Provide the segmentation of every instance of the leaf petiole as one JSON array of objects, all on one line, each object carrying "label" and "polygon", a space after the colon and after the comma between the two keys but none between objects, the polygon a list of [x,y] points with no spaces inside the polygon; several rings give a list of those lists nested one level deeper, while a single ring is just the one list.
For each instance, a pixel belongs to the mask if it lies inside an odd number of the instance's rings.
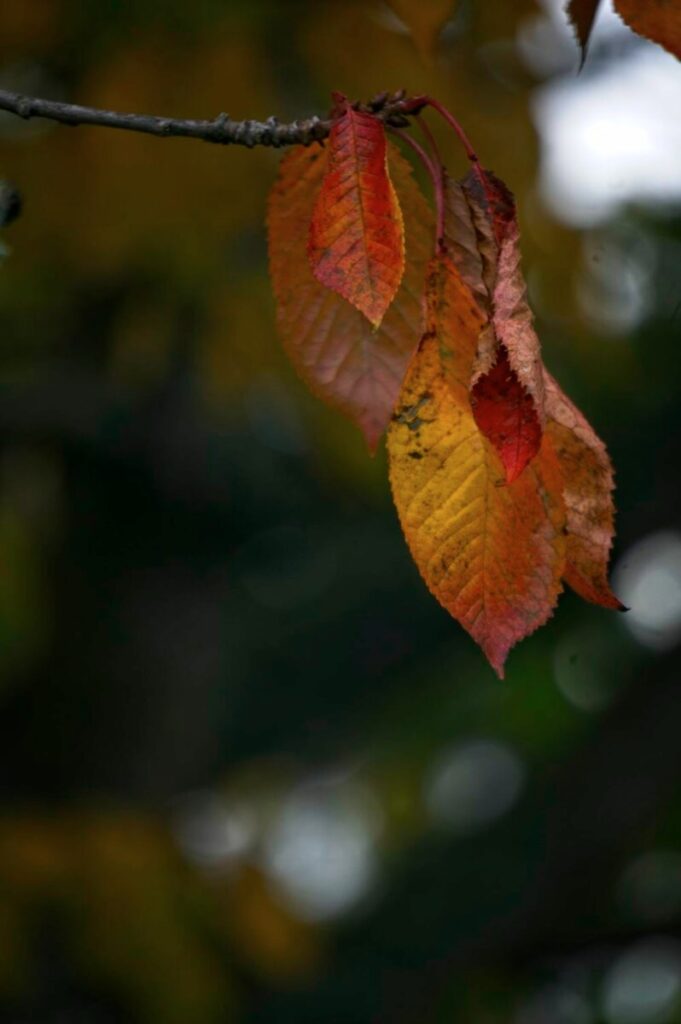
[{"label": "leaf petiole", "polygon": [[404,141],[410,147],[420,160],[432,182],[433,186],[436,208],[436,248],[440,249],[443,243],[444,233],[444,219],[445,215],[444,200],[443,169],[436,151],[430,155],[408,132],[392,127],[388,127],[387,131]]},{"label": "leaf petiole", "polygon": [[432,165],[435,172],[433,182],[436,201],[437,218],[436,223],[436,242],[438,250],[442,250],[444,246],[445,224],[445,210],[444,187],[445,170],[435,138],[427,122],[417,113],[415,119],[426,139],[430,150]]},{"label": "leaf petiole", "polygon": [[[424,106],[429,106],[439,113],[454,131],[462,145],[467,157],[471,164],[475,175],[478,179],[490,208],[494,209],[495,199],[495,191],[492,187],[485,171],[473,146],[460,123],[448,109],[438,100],[429,96],[420,96],[414,98],[405,108],[405,113],[420,112]],[[495,222],[494,230],[498,241],[500,241],[498,227]]]}]

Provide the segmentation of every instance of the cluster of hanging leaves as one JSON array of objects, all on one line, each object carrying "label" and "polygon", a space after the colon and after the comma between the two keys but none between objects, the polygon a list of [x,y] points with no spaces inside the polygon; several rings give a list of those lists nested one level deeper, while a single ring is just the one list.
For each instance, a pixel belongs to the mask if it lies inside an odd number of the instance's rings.
[{"label": "cluster of hanging leaves", "polygon": [[613,532],[612,470],[604,444],[544,367],[521,270],[518,226],[513,195],[499,179],[476,164],[466,179],[455,183],[433,156],[439,229],[406,161],[386,140],[383,122],[337,96],[328,146],[295,149],[284,158],[268,204],[270,263],[281,335],[294,366],[313,391],[350,417],[362,430],[372,453],[386,428],[392,492],[407,543],[428,588],[479,644],[500,677],[509,648],[549,619],[565,580],[584,599],[612,609],[621,607],[608,586],[607,567]]},{"label": "cluster of hanging leaves", "polygon": [[[614,8],[625,23],[638,34],[660,44],[681,60],[681,4],[676,0],[614,0]],[[585,58],[591,34],[601,0],[567,0],[567,13],[574,27],[582,52],[582,61]]]}]

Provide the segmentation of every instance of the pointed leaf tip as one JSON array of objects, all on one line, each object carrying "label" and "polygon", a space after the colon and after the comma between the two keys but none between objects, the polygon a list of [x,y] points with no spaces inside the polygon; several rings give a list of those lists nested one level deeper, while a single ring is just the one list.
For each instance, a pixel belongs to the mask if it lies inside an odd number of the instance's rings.
[{"label": "pointed leaf tip", "polygon": [[[565,581],[578,596],[587,601],[609,610],[624,612],[629,610],[613,593],[607,580],[605,564],[601,578],[597,581],[588,577],[569,557],[564,575]],[[568,535],[568,547],[569,555],[574,557],[573,546]]]},{"label": "pointed leaf tip", "polygon": [[548,620],[560,592],[566,547],[562,476],[549,439],[545,437],[540,453],[525,473],[507,485],[499,456],[475,423],[470,403],[469,384],[478,335],[484,319],[455,266],[445,256],[432,262],[427,285],[427,331],[410,366],[388,434],[391,485],[401,524],[414,560],[431,592],[480,646],[500,679],[509,649]]},{"label": "pointed leaf tip", "polygon": [[662,46],[681,60],[681,7],[677,0],[619,0],[615,0],[614,6],[617,13],[629,27],[640,35]]},{"label": "pointed leaf tip", "polygon": [[600,0],[569,0],[566,9],[567,16],[574,29],[581,52],[580,71],[583,66],[586,58],[591,35],[598,10]]}]

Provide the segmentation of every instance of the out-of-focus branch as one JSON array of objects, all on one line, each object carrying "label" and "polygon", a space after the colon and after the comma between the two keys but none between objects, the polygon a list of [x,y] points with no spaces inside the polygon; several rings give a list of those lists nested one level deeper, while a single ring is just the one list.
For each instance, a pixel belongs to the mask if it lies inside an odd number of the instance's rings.
[{"label": "out-of-focus branch", "polygon": [[[258,145],[277,147],[299,144],[306,145],[326,139],[331,127],[331,120],[316,116],[282,125],[275,116],[263,122],[252,120],[234,121],[225,112],[210,120],[180,119],[151,115],[117,112],[26,96],[5,90],[0,90],[0,109],[26,119],[39,117],[72,126],[91,125],[145,133],[161,137],[186,137],[222,145],[241,145],[251,148]],[[420,107],[417,100],[407,98],[402,90],[395,93],[382,93],[365,104],[355,104],[356,109],[371,113],[392,127],[404,127],[409,124],[408,115],[417,113]]]}]

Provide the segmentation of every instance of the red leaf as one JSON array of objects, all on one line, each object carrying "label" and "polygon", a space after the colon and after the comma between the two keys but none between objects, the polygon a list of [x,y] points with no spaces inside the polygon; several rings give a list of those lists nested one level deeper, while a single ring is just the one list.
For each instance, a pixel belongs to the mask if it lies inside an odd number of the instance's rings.
[{"label": "red leaf", "polygon": [[497,361],[489,372],[477,380],[472,389],[471,396],[474,417],[477,425],[498,451],[504,467],[507,483],[514,481],[540,449],[542,432],[533,400],[510,365],[506,348],[502,344],[498,351]]},{"label": "red leaf", "polygon": [[322,284],[340,294],[362,312],[375,327],[379,325],[395,295],[404,273],[405,261],[402,213],[387,169],[385,131],[382,123],[372,115],[353,110],[344,98],[339,97],[343,112],[334,122],[329,139],[329,164],[314,209],[310,225],[308,252],[314,275]]},{"label": "red leaf", "polygon": [[487,184],[484,190],[477,176],[470,175],[460,184],[446,181],[447,216],[445,225],[447,245],[454,261],[488,320],[479,333],[471,381],[476,422],[499,452],[510,483],[540,450],[544,419],[544,384],[539,340],[534,329],[532,313],[527,302],[525,283],[522,274],[518,227],[513,196],[504,184],[490,172],[485,172]]},{"label": "red leaf", "polygon": [[305,226],[309,223],[316,196],[327,169],[328,149],[297,147],[284,157],[269,199],[268,214],[270,269],[277,305],[277,322],[290,360],[312,391],[353,420],[363,432],[372,452],[390,419],[407,366],[423,330],[422,296],[426,267],[432,248],[433,216],[412,176],[410,166],[393,146],[387,147],[391,173],[401,196],[409,258],[400,288],[380,327],[374,331],[364,315],[313,276],[307,255]]}]

